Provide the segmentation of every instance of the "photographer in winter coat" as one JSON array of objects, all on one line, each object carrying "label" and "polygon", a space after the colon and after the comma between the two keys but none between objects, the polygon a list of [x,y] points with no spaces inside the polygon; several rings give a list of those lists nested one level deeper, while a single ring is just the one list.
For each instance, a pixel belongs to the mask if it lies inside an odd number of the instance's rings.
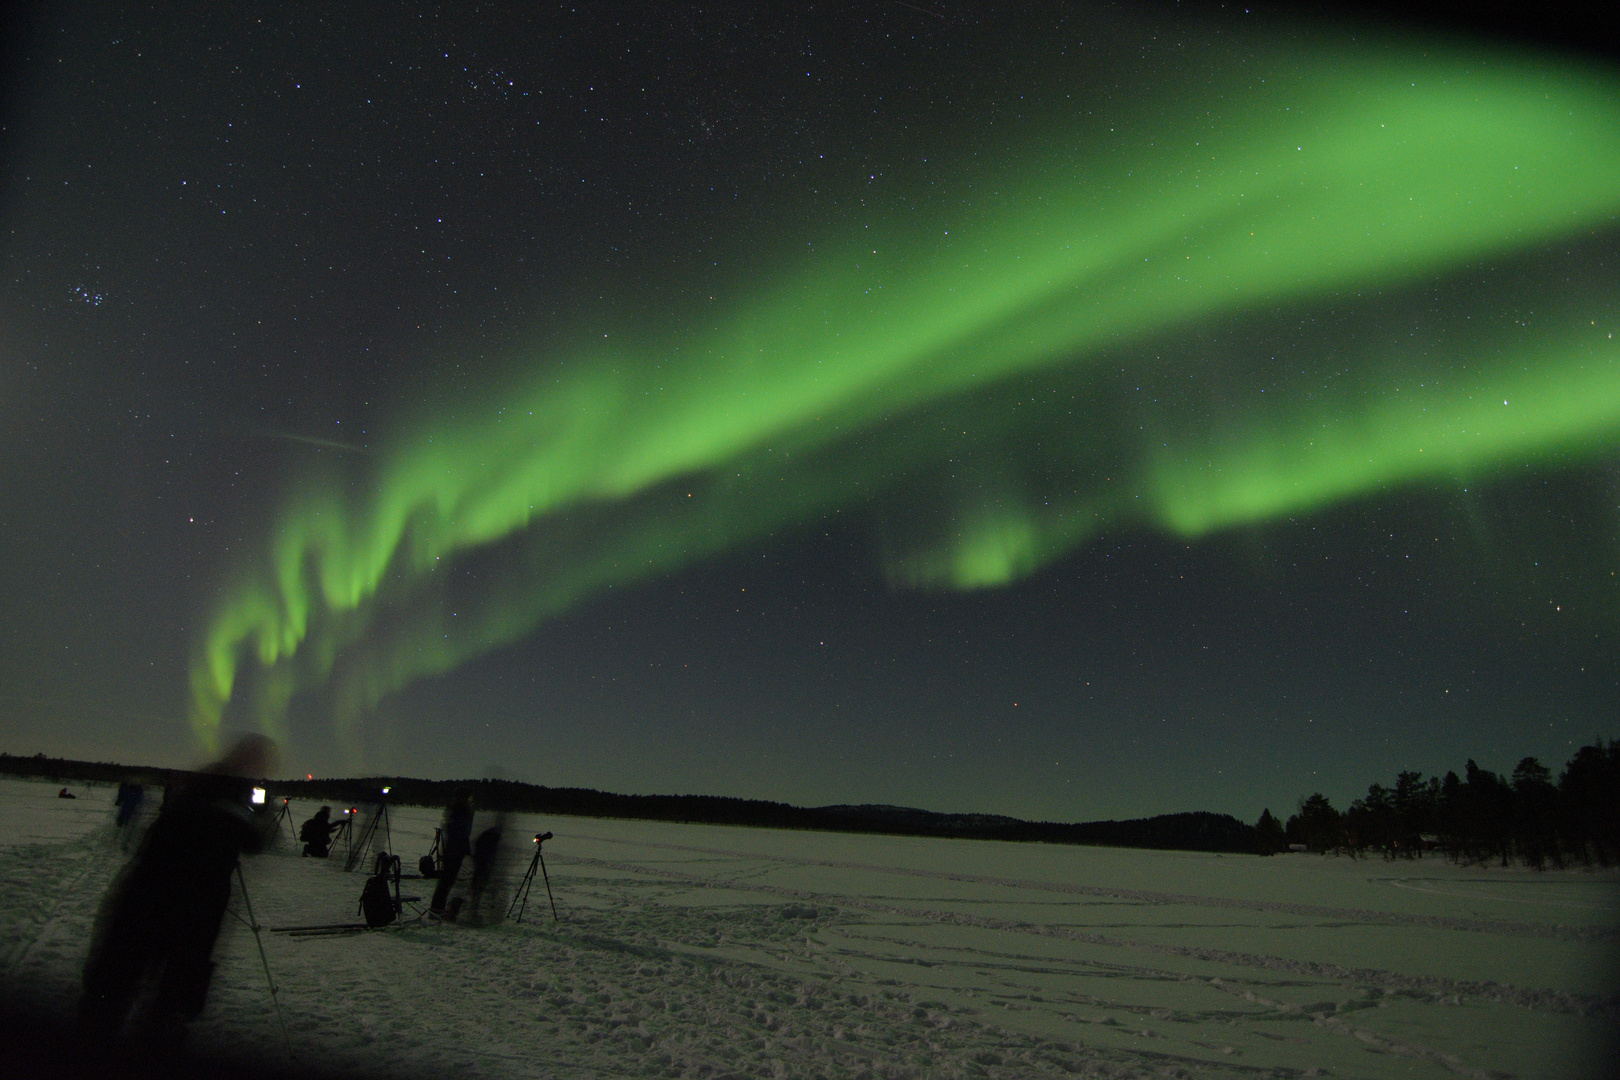
[{"label": "photographer in winter coat", "polygon": [[438,883],[430,904],[431,912],[442,917],[446,914],[446,904],[462,863],[470,851],[473,814],[472,791],[467,788],[457,789],[451,805],[446,809],[442,831],[442,847],[443,863]]},{"label": "photographer in winter coat", "polygon": [[100,909],[84,974],[80,1016],[92,1029],[109,1035],[119,1031],[148,972],[157,978],[147,1019],[148,1036],[176,1047],[184,1037],[184,1024],[202,1010],[214,966],[211,957],[232,890],[232,876],[241,853],[260,850],[266,838],[251,808],[251,782],[243,777],[264,775],[274,765],[274,743],[257,735],[242,738],[227,755],[200,775],[169,788],[161,808],[134,857],[117,876]]},{"label": "photographer in winter coat", "polygon": [[304,843],[303,856],[321,858],[328,858],[332,834],[342,827],[343,822],[330,822],[331,806],[322,805],[316,813],[300,827],[299,840]]}]

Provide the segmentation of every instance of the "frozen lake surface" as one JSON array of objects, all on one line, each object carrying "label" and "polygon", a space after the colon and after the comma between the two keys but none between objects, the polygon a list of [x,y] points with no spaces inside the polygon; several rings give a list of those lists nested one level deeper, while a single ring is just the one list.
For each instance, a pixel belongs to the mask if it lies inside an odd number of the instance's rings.
[{"label": "frozen lake surface", "polygon": [[[535,831],[554,831],[544,851],[561,920],[554,921],[538,880],[522,923],[428,925],[325,936],[262,934],[287,1026],[284,1042],[250,931],[228,917],[209,1007],[193,1028],[195,1044],[247,1048],[264,1060],[299,1062],[401,1077],[946,1077],[1099,1076],[1569,1077],[1595,1074],[1595,1051],[1620,1014],[1614,995],[1620,923],[1615,871],[1458,868],[1437,859],[1393,862],[1299,855],[1260,857],[799,832],[519,815],[507,821],[508,859],[494,892],[503,903],[529,861]],[[57,785],[0,779],[0,946],[5,982],[48,1010],[72,1010],[95,905],[124,857],[111,830],[112,788],[72,785],[77,801],[56,799]],[[302,859],[283,828],[281,844],[242,863],[253,910],[267,928],[354,922],[363,876],[344,872],[341,842],[330,861]],[[396,806],[387,825],[408,872],[429,847],[439,811]],[[432,882],[406,879],[407,919],[424,907]],[[295,825],[316,805],[292,804]]]}]

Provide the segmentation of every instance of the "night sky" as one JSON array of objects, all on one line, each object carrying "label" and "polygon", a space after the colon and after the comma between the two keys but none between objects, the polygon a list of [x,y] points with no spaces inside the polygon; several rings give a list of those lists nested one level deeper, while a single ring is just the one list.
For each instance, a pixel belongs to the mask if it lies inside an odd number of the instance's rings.
[{"label": "night sky", "polygon": [[234,732],[263,728],[283,742],[285,774],[485,776],[621,791],[736,795],[812,805],[871,802],[1073,821],[1209,808],[1251,820],[1319,789],[1340,805],[1401,769],[1511,768],[1528,753],[1557,769],[1581,743],[1620,735],[1620,78],[1609,55],[1442,21],[1390,29],[1371,10],[1316,23],[1230,9],[956,4],[677,6],[579,3],[498,7],[275,5],[48,5],[11,37],[0,177],[0,750],[159,765],[194,765]]}]

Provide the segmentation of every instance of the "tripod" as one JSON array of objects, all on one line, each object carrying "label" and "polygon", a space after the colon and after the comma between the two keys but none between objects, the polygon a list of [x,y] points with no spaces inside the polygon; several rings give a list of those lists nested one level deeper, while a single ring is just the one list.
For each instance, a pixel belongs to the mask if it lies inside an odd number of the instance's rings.
[{"label": "tripod", "polygon": [[392,848],[390,823],[387,802],[381,802],[362,830],[360,837],[348,851],[345,867],[345,871],[351,871],[361,864],[375,839],[379,822],[383,825],[385,844],[383,851]]},{"label": "tripod", "polygon": [[[244,906],[247,913],[247,920],[241,920],[240,916],[236,916],[239,921],[244,921],[254,935],[272,1001],[288,1052],[289,1058],[296,1064],[297,1059],[293,1052],[279,1000],[279,988],[274,981],[262,943],[261,932],[262,928],[254,916],[239,858],[234,867],[235,876],[240,888]],[[285,799],[282,813],[287,814]]]},{"label": "tripod", "polygon": [[293,824],[290,811],[290,800],[284,797],[282,805],[275,815],[269,831],[279,836],[279,829],[282,822],[286,822],[290,837],[295,845],[298,840],[297,832]]},{"label": "tripod", "polygon": [[558,921],[554,898],[549,883],[549,876],[544,865],[542,847],[545,840],[552,838],[553,834],[548,832],[534,836],[535,853],[509,908],[508,917],[512,917],[513,911],[517,911],[515,921],[521,921],[536,868],[540,869],[547,891],[554,917],[554,921]]},{"label": "tripod", "polygon": [[328,846],[335,846],[340,838],[344,841],[346,850],[346,858],[352,855],[352,815],[346,813],[343,820],[333,834]]}]

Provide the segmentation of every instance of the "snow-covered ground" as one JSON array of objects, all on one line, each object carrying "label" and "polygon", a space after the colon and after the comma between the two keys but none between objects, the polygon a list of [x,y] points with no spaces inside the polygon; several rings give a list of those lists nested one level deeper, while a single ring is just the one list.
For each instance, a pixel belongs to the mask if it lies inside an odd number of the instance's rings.
[{"label": "snow-covered ground", "polygon": [[[1078,1074],[1115,1076],[1572,1077],[1595,1072],[1594,1052],[1620,1015],[1614,994],[1620,918],[1615,872],[1463,869],[1435,860],[1391,862],[1294,855],[1275,858],[811,833],[591,819],[514,817],[503,899],[528,864],[533,832],[553,830],[544,852],[561,921],[554,921],[538,880],[523,919],[329,935],[262,934],[287,1030],[284,1042],[251,931],[228,919],[209,1008],[193,1028],[196,1044],[248,1048],[267,1061],[293,1060],[400,1076],[999,1077]],[[57,800],[55,785],[0,779],[0,947],[4,980],[46,1008],[70,1010],[96,901],[122,858],[110,827],[112,789],[73,785],[78,801]],[[341,861],[302,860],[284,832],[280,847],[243,861],[249,900],[266,928],[354,921],[363,878]],[[410,868],[429,846],[438,811],[396,806],[389,815],[392,841]],[[407,894],[425,901],[432,883],[406,879]],[[295,823],[315,809],[294,803]]]}]

